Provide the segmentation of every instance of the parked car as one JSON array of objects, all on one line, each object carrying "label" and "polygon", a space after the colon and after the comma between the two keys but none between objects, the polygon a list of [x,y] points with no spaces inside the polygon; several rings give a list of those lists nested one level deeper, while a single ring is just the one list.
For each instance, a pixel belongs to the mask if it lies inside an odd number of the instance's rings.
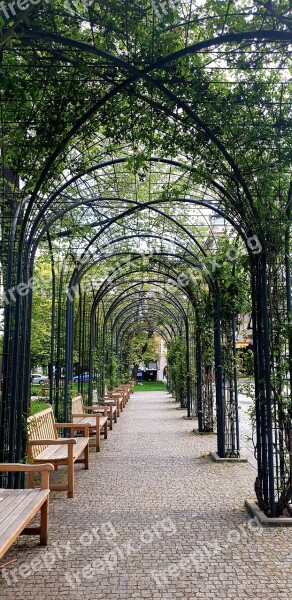
[{"label": "parked car", "polygon": [[[78,383],[79,381],[88,382],[89,382],[89,372],[84,372],[84,373],[77,375],[73,376],[73,381],[74,383]],[[94,373],[93,375],[93,379],[95,380],[99,378],[99,374],[98,373]]]},{"label": "parked car", "polygon": [[36,374],[31,374],[30,380],[31,384],[41,384],[48,383],[48,377],[38,373],[34,373]]},{"label": "parked car", "polygon": [[79,381],[88,382],[89,382],[89,372],[84,372],[84,373],[77,375],[73,376],[73,381],[74,383],[78,383]]}]

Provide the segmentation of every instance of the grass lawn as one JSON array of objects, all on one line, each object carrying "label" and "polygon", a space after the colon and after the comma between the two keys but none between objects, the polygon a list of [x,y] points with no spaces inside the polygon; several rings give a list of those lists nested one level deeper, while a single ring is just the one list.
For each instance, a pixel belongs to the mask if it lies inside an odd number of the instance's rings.
[{"label": "grass lawn", "polygon": [[166,385],[164,382],[160,381],[153,381],[155,382],[147,381],[141,381],[143,382],[136,383],[135,386],[135,391],[138,392],[142,392],[161,391],[166,391]]},{"label": "grass lawn", "polygon": [[[31,387],[31,395],[34,396],[41,396],[41,391],[43,386],[38,384],[32,384]],[[72,392],[77,394],[78,390],[78,383],[72,383],[71,386]],[[87,390],[88,386],[88,382],[84,384],[84,389]],[[62,386],[60,389],[62,390]]]},{"label": "grass lawn", "polygon": [[50,406],[50,405],[44,402],[38,401],[32,401],[31,404],[31,415],[33,415],[44,410]]}]

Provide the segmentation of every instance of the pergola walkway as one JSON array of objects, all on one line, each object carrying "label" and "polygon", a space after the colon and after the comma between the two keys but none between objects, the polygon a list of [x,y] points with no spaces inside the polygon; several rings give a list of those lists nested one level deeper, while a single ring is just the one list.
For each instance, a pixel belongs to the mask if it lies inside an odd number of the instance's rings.
[{"label": "pergola walkway", "polygon": [[74,500],[68,500],[63,493],[52,493],[50,511],[50,544],[47,550],[36,546],[33,538],[21,538],[5,557],[5,562],[18,558],[0,579],[0,597],[7,599],[39,600],[69,598],[87,600],[177,599],[256,600],[285,600],[292,595],[291,558],[288,550],[292,540],[292,531],[279,529],[261,530],[252,523],[243,505],[244,497],[253,497],[254,470],[250,464],[217,465],[205,456],[215,447],[215,437],[200,437],[192,433],[194,423],[183,419],[183,414],[166,392],[134,393],[99,455],[92,452],[90,471],[76,470],[76,492]]}]

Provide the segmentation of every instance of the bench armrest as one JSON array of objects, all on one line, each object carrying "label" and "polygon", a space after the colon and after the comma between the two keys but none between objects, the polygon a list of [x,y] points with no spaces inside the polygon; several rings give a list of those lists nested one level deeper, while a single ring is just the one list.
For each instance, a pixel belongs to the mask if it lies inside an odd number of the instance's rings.
[{"label": "bench armrest", "polygon": [[[56,429],[61,428],[74,428],[76,429],[78,425],[79,430],[81,428],[88,428],[88,425],[84,424],[80,424],[69,422],[67,423],[55,423]],[[82,416],[86,417],[89,415],[83,415]]]},{"label": "bench armrest", "polygon": [[0,464],[0,472],[26,472],[30,473],[41,472],[41,489],[45,490],[49,490],[49,473],[55,470],[55,468],[52,464],[49,463],[45,464],[34,465],[20,464]]},{"label": "bench armrest", "polygon": [[104,405],[102,406],[97,406],[94,411],[92,415],[91,413],[91,416],[94,416],[98,414],[108,417],[112,412],[112,405]]},{"label": "bench armrest", "polygon": [[[97,416],[99,415],[95,415],[91,414],[90,415],[83,413],[75,413],[70,416],[73,418],[75,417],[80,418],[85,418]],[[76,424],[71,424],[71,426],[75,426],[75,429],[79,424],[79,427],[88,427],[88,425],[86,424],[82,424],[74,423]]]},{"label": "bench armrest", "polygon": [[[65,428],[79,430],[83,431],[83,436],[85,437],[89,437],[89,425],[87,424],[81,424],[75,423],[75,424],[71,422],[72,423],[55,423],[55,427],[57,431],[58,428]],[[82,416],[86,416],[88,415],[84,415]]]},{"label": "bench armrest", "polygon": [[[106,399],[104,400],[100,400],[99,403],[101,407],[106,406],[115,406],[116,404],[115,400],[113,399]],[[98,405],[97,405],[92,409],[98,408]]]},{"label": "bench armrest", "polygon": [[41,464],[37,465],[19,464],[10,464],[6,463],[8,464],[0,464],[0,472],[38,472],[45,471],[49,472],[54,470],[55,469],[53,465],[48,463],[43,465]]},{"label": "bench armrest", "polygon": [[76,444],[77,440],[74,438],[58,438],[54,440],[51,439],[47,440],[33,440],[28,442],[28,446],[39,445],[43,446],[45,445],[72,444]]}]

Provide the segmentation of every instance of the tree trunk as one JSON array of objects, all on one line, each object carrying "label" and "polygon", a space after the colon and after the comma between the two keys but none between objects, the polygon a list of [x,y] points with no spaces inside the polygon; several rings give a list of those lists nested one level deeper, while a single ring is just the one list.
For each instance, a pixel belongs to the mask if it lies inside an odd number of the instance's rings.
[{"label": "tree trunk", "polygon": [[134,364],[134,367],[132,377],[135,383],[136,383],[138,369],[139,365],[138,364]]}]

